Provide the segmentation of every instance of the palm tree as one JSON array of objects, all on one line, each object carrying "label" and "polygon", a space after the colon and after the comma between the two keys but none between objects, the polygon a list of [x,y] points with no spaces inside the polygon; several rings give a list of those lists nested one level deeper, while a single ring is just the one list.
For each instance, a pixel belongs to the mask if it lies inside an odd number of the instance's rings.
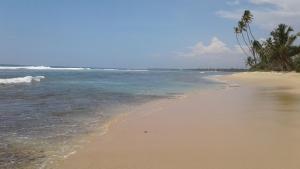
[{"label": "palm tree", "polygon": [[249,30],[250,34],[253,39],[254,41],[255,39],[253,35],[252,32],[250,25],[250,23],[251,23],[253,19],[253,15],[250,10],[245,10],[243,15],[242,18],[242,19],[246,25],[248,30]]},{"label": "palm tree", "polygon": [[238,37],[238,35],[242,33],[242,32],[239,27],[234,27],[234,31],[236,38],[237,42],[243,53],[247,56],[248,56],[247,52],[246,52],[241,43]]},{"label": "palm tree", "polygon": [[[254,62],[257,63],[258,58],[257,60],[255,49],[253,48],[253,44],[255,40],[254,35],[253,37],[252,31],[250,25],[251,21],[252,23],[253,17],[253,16],[251,12],[249,11],[251,10],[245,10],[240,22],[242,22],[244,27],[246,28],[244,30],[246,33],[249,45],[249,49],[254,59]],[[250,37],[251,34],[251,39]],[[249,34],[250,32],[250,36]]]},{"label": "palm tree", "polygon": [[284,24],[279,24],[277,28],[271,32],[271,40],[273,52],[272,51],[271,61],[275,62],[279,66],[282,71],[287,71],[292,70],[293,66],[293,62],[292,57],[299,53],[299,47],[293,45],[297,37],[296,35],[292,35],[291,32],[294,32],[293,28]]},{"label": "palm tree", "polygon": [[245,21],[244,23],[242,20],[238,22],[238,29],[240,30],[240,34],[242,35],[243,40],[247,47],[248,46],[249,48],[249,43],[247,42],[243,33],[244,32],[247,30],[246,27]]},{"label": "palm tree", "polygon": [[[258,54],[261,54],[262,52],[262,45],[259,41],[255,40],[252,42],[252,50]],[[264,58],[260,58],[261,60]]]},{"label": "palm tree", "polygon": [[[247,50],[248,52],[245,51],[244,48],[243,48],[243,52],[248,56],[252,56],[253,58],[251,62],[252,64],[252,62],[256,64],[258,59],[257,59],[255,50],[254,50],[252,45],[255,40],[251,30],[250,23],[252,22],[253,18],[253,16],[249,10],[245,10],[244,14],[239,22],[238,23],[236,28],[235,26],[235,32],[236,36],[239,35],[242,37],[243,42],[248,49]],[[239,45],[243,47],[242,45],[241,45],[239,41]],[[252,38],[250,38],[250,36],[251,35]],[[236,37],[237,39],[239,38],[237,37]],[[250,33],[250,35],[248,34]],[[250,54],[247,54],[248,53]]]}]

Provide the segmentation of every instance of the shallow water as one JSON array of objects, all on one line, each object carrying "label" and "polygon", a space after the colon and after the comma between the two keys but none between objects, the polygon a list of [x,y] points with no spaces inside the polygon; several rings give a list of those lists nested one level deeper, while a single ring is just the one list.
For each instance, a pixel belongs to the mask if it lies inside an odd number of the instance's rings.
[{"label": "shallow water", "polygon": [[[92,131],[100,126],[113,116],[119,113],[118,108],[132,106],[146,102],[154,99],[165,98],[171,98],[195,88],[207,88],[220,87],[220,83],[208,80],[205,76],[227,74],[220,72],[214,72],[155,70],[147,70],[87,69],[14,69],[8,69],[10,70],[0,69],[0,80],[10,79],[9,83],[0,83],[0,168],[40,168],[47,164],[52,157],[62,157],[74,150],[78,145],[74,144],[73,140]],[[30,76],[32,80],[36,77],[45,77],[38,80],[33,80],[21,82],[10,78],[21,78]]]}]

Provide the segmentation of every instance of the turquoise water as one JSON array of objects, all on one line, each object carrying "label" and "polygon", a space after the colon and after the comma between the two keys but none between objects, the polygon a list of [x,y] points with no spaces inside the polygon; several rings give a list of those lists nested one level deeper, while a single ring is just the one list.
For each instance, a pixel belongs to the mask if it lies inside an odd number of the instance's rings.
[{"label": "turquoise water", "polygon": [[216,82],[211,81],[204,77],[212,75],[217,75],[228,74],[223,72],[205,72],[186,70],[133,70],[101,69],[56,69],[43,67],[19,68],[10,67],[12,69],[0,68],[0,168],[41,168],[46,165],[50,157],[57,156],[63,156],[71,152],[77,146],[70,143],[77,137],[88,133],[118,113],[116,108],[124,106],[134,106],[151,100],[163,98],[172,98],[183,93],[195,88],[211,88],[221,86]]}]

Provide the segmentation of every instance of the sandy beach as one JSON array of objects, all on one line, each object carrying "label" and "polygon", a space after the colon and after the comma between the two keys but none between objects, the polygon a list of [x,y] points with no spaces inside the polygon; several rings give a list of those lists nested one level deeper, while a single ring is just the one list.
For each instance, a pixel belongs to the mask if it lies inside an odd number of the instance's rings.
[{"label": "sandy beach", "polygon": [[56,164],[53,168],[66,169],[201,169],[295,169],[300,167],[300,75],[295,73],[257,73],[241,73],[220,77],[219,80],[228,82],[223,89],[194,91],[176,99],[168,99],[151,102],[138,107],[131,112],[114,120],[106,134],[102,136],[91,136],[88,143],[74,154]]}]

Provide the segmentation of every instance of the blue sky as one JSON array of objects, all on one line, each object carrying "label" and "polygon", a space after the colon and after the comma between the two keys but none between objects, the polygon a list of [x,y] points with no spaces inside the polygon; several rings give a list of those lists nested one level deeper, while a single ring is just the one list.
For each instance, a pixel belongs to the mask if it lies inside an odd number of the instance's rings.
[{"label": "blue sky", "polygon": [[[106,0],[25,0],[1,0],[0,5],[0,63],[40,65],[75,66],[140,68],[158,67],[185,68],[208,67],[244,67],[243,57],[236,45],[234,35],[232,31],[238,17],[242,14],[243,9],[252,9],[261,19],[254,23],[255,31],[258,36],[263,38],[277,20],[270,21],[265,15],[274,12],[282,17],[278,17],[278,23],[282,20],[292,24],[299,16],[297,12],[287,18],[281,13],[289,10],[299,3],[295,0],[286,1],[280,0],[219,1],[214,0]],[[281,2],[288,5],[283,7]],[[300,25],[294,25],[297,29]]]}]

